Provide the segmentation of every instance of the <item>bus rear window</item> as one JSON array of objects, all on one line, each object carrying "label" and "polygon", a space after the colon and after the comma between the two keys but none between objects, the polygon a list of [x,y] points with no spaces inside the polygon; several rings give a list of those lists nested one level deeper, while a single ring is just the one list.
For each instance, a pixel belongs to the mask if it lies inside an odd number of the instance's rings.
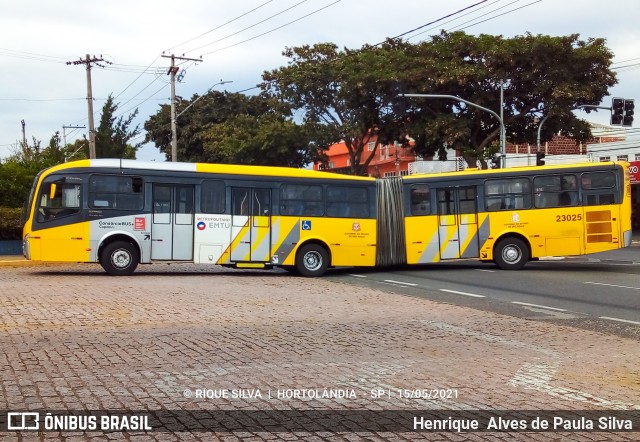
[{"label": "bus rear window", "polygon": [[611,188],[615,186],[615,176],[614,172],[587,172],[582,174],[581,179],[582,189],[596,189]]}]

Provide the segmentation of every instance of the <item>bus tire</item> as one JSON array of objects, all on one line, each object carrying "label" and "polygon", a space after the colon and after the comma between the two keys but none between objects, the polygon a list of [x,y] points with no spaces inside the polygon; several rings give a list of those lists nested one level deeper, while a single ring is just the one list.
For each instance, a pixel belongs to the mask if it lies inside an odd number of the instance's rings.
[{"label": "bus tire", "polygon": [[105,246],[100,255],[100,263],[106,272],[111,275],[118,276],[124,276],[131,275],[135,270],[139,262],[139,252],[134,244],[124,241],[115,241]]},{"label": "bus tire", "polygon": [[530,253],[529,248],[523,240],[515,237],[507,237],[498,241],[494,250],[494,261],[498,267],[504,270],[518,270],[523,268],[529,259]]},{"label": "bus tire", "polygon": [[302,276],[311,277],[318,277],[324,274],[329,265],[329,255],[326,249],[322,246],[318,244],[308,244],[301,247],[296,256],[296,269]]}]

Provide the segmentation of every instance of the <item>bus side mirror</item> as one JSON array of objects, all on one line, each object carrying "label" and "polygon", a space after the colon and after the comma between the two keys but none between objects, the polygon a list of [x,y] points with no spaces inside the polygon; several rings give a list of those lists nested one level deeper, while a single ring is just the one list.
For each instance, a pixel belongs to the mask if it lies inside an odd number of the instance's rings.
[{"label": "bus side mirror", "polygon": [[55,197],[57,187],[56,183],[51,183],[50,186],[49,192],[49,196],[50,200],[53,200]]}]

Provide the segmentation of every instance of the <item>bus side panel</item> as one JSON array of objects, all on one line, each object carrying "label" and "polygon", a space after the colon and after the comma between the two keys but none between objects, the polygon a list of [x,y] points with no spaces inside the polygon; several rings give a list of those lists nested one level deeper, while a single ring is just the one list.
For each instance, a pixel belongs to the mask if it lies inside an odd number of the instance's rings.
[{"label": "bus side panel", "polygon": [[194,262],[202,264],[226,264],[230,263],[230,245],[232,240],[231,225],[231,215],[220,215],[196,214],[195,218],[194,241]]},{"label": "bus side panel", "polygon": [[376,221],[371,219],[297,217],[280,217],[278,239],[273,241],[274,249],[272,257],[277,256],[277,263],[272,259],[273,264],[288,265],[295,265],[295,250],[307,241],[312,240],[318,240],[328,245],[330,249],[332,266],[374,266],[376,251]]},{"label": "bus side panel", "polygon": [[31,235],[41,238],[30,240],[30,246],[32,253],[32,259],[36,259],[37,255],[34,253],[38,247],[38,242],[40,249],[40,260],[45,261],[76,262],[89,262],[90,258],[90,224],[86,222],[72,224],[40,230]]},{"label": "bus side panel", "polygon": [[127,241],[134,243],[140,248],[140,263],[149,263],[151,253],[151,215],[147,214],[139,214],[137,215],[128,215],[105,218],[90,221],[90,242],[91,250],[89,258],[89,262],[99,262],[98,252],[102,243],[112,236],[120,236]]},{"label": "bus side panel", "polygon": [[407,264],[413,264],[433,263],[440,261],[440,250],[438,224],[438,217],[434,215],[428,216],[415,216],[405,217],[405,224],[407,256]]},{"label": "bus side panel", "polygon": [[[333,266],[374,266],[376,261],[376,219],[323,218],[319,224],[319,229],[314,232],[310,231],[303,231],[303,233],[314,234],[322,238],[333,238],[332,242],[327,241],[331,249],[332,263]],[[304,241],[305,235],[303,234],[301,240]]]},{"label": "bus side panel", "polygon": [[444,217],[433,216],[420,216],[406,217],[405,222],[407,257],[407,264],[416,264],[435,263],[447,258],[448,254],[452,253],[461,258],[475,258],[488,259],[482,252],[484,247],[486,251],[486,245],[489,234],[489,215],[485,213],[449,215],[450,223],[443,221]]},{"label": "bus side panel", "polygon": [[272,218],[273,222],[271,232],[271,242],[272,246],[271,255],[271,263],[277,265],[295,265],[295,254],[293,253],[300,241],[301,231],[301,218],[286,216],[276,216]]}]

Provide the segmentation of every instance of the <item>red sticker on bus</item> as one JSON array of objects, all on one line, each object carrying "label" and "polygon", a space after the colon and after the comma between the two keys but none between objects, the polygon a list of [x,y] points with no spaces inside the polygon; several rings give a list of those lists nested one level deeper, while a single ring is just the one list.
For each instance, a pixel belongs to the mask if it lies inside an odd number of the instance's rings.
[{"label": "red sticker on bus", "polygon": [[134,230],[146,230],[146,219],[143,217],[136,217],[134,220]]}]

